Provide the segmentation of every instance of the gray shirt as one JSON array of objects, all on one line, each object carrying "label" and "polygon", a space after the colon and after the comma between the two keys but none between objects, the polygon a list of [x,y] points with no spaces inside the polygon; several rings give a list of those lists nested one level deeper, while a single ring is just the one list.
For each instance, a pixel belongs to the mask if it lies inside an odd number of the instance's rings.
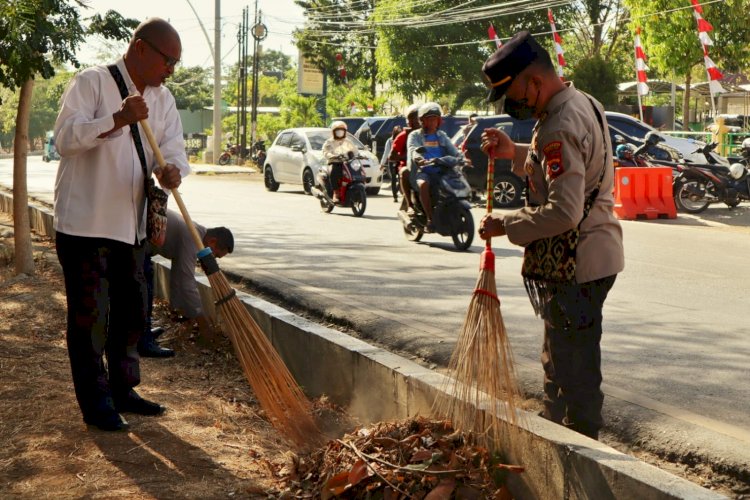
[{"label": "gray shirt", "polygon": [[[202,304],[195,279],[195,270],[197,262],[197,254],[198,250],[186,223],[180,213],[172,210],[167,210],[167,231],[164,245],[160,247],[152,247],[152,253],[160,255],[172,261],[169,287],[170,305],[173,309],[178,310],[186,317],[191,319],[203,315]],[[202,240],[205,236],[206,228],[193,222]]]}]

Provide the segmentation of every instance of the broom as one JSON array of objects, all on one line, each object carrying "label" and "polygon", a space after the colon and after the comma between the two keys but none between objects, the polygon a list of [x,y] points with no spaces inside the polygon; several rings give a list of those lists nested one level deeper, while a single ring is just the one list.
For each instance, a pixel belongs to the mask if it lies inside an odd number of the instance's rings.
[{"label": "broom", "polygon": [[[433,408],[437,413],[451,420],[455,427],[475,433],[480,439],[498,446],[501,435],[501,412],[514,425],[518,423],[516,398],[520,397],[510,344],[503,321],[495,280],[495,256],[491,248],[491,240],[487,239],[480,261],[480,274],[455,348],[450,359],[449,368],[454,378],[446,382],[444,389],[435,401]],[[487,213],[492,214],[494,166],[494,158],[490,155],[488,164]],[[506,401],[504,412],[498,411],[498,404],[502,400]]]},{"label": "broom", "polygon": [[[299,445],[304,445],[317,442],[320,435],[311,415],[311,405],[266,336],[238,298],[219,268],[210,248],[204,248],[202,240],[189,215],[179,192],[175,189],[172,193],[199,251],[197,255],[206,274],[216,299],[216,304],[226,321],[229,336],[244,373],[262,407],[275,427]],[[145,119],[140,121],[159,166],[164,167],[166,163],[148,123]]]}]

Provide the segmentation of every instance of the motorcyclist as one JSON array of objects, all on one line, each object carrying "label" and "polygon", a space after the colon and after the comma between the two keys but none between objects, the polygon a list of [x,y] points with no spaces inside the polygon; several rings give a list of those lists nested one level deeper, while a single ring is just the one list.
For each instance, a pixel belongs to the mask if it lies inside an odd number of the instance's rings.
[{"label": "motorcyclist", "polygon": [[418,114],[419,106],[414,103],[406,109],[407,126],[394,140],[391,151],[390,160],[398,162],[399,184],[403,195],[407,205],[407,211],[413,212],[411,197],[410,175],[410,171],[407,165],[407,139],[411,132],[419,128]]},{"label": "motorcyclist", "polygon": [[635,166],[636,164],[633,154],[634,154],[634,149],[632,145],[628,144],[619,144],[616,149],[616,155],[618,162],[621,166]]},{"label": "motorcyclist", "polygon": [[347,126],[345,122],[338,120],[331,124],[332,137],[326,140],[322,148],[323,156],[330,165],[330,172],[329,177],[332,189],[334,203],[339,203],[339,197],[338,188],[342,175],[342,162],[341,157],[353,158],[358,151],[357,147],[347,136]]},{"label": "motorcyclist", "polygon": [[438,103],[428,102],[420,107],[418,113],[421,128],[411,133],[407,141],[407,165],[410,169],[411,185],[419,194],[419,198],[427,219],[427,225],[424,231],[428,233],[434,232],[431,188],[437,186],[441,175],[439,167],[428,165],[430,160],[444,156],[461,156],[459,152],[445,132],[439,130],[442,120],[442,109]]}]

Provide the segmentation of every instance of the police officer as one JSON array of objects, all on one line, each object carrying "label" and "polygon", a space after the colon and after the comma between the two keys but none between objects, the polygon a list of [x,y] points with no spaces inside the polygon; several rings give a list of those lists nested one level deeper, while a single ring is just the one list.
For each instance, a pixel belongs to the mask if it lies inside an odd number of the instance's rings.
[{"label": "police officer", "polygon": [[[613,191],[614,173],[609,136],[603,107],[591,97],[575,89],[572,82],[563,83],[556,73],[549,55],[528,32],[522,31],[501,47],[484,63],[483,71],[491,87],[489,101],[495,101],[505,95],[504,110],[511,116],[524,119],[534,116],[537,120],[531,144],[516,144],[500,130],[489,127],[483,134],[482,150],[493,157],[513,160],[513,172],[527,179],[527,206],[507,215],[489,214],[480,222],[479,233],[483,239],[506,235],[512,243],[525,247],[533,241],[554,236],[577,227],[580,231],[575,261],[575,278],[572,283],[549,285],[549,292],[542,300],[540,314],[544,321],[544,342],[542,356],[544,372],[544,409],[541,416],[596,439],[603,424],[601,413],[603,401],[600,350],[603,304],[618,274],[624,267],[624,258],[621,227],[613,214]],[[590,197],[594,199],[590,211],[584,219],[584,207]]]}]

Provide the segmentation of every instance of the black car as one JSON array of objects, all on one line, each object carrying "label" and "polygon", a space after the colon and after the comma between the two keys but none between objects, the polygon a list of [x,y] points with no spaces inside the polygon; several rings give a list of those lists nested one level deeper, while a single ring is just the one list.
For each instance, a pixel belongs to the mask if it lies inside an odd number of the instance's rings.
[{"label": "black car", "polygon": [[[520,120],[514,119],[507,115],[493,115],[476,118],[476,125],[465,134],[463,130],[458,130],[452,137],[452,141],[456,147],[465,152],[465,156],[471,161],[473,167],[465,170],[468,182],[475,191],[485,193],[487,186],[487,156],[480,149],[482,132],[487,128],[491,127],[498,128],[506,133],[514,142],[525,143],[530,143],[536,119]],[[499,208],[507,208],[522,205],[525,181],[511,172],[511,161],[498,159],[495,163],[494,172],[494,205]]]},{"label": "black car", "polygon": [[347,131],[353,135],[365,121],[367,117],[334,117],[330,122],[337,121],[343,121],[347,126]]}]

